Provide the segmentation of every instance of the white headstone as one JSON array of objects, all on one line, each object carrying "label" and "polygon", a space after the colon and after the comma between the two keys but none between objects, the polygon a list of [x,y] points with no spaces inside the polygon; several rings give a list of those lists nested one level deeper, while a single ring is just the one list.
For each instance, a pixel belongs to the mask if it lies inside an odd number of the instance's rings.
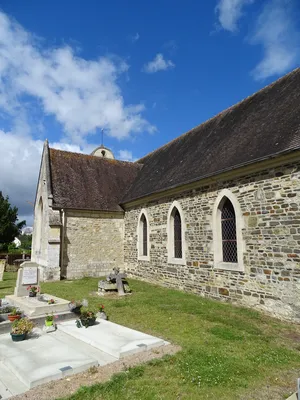
[{"label": "white headstone", "polygon": [[17,280],[14,295],[18,297],[28,296],[28,289],[27,291],[28,286],[33,285],[38,286],[39,284],[39,275],[38,264],[35,263],[30,261],[26,261],[22,263],[18,272]]},{"label": "white headstone", "polygon": [[3,277],[5,266],[5,262],[7,261],[3,260],[0,260],[0,281],[4,280],[3,279]]}]

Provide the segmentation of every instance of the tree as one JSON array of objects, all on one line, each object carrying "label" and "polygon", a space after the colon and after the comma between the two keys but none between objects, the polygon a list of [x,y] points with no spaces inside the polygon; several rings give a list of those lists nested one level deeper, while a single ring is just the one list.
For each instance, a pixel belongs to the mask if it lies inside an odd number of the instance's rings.
[{"label": "tree", "polygon": [[29,250],[31,249],[32,241],[32,235],[23,234],[25,235],[21,235],[17,238],[21,241],[21,248],[24,250]]},{"label": "tree", "polygon": [[10,204],[8,196],[5,198],[0,190],[0,248],[6,249],[9,243],[13,241],[15,237],[19,236],[22,229],[26,223],[26,221],[18,222],[18,208],[14,206],[13,208]]}]

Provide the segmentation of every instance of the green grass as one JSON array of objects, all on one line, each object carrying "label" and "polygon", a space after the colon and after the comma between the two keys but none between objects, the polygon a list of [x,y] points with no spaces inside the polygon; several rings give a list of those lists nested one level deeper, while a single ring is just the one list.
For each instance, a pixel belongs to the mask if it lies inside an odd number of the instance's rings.
[{"label": "green grass", "polygon": [[[256,386],[265,386],[267,382],[275,382],[277,377],[292,369],[299,368],[299,349],[290,337],[300,331],[297,326],[269,318],[253,310],[202,298],[197,296],[148,284],[130,279],[130,285],[133,291],[133,295],[119,298],[99,298],[93,294],[97,289],[98,279],[86,278],[74,282],[65,281],[41,284],[43,291],[68,299],[88,299],[91,309],[102,302],[111,321],[161,337],[173,343],[182,346],[182,351],[173,356],[167,356],[160,360],[155,360],[145,365],[135,367],[116,375],[108,382],[90,387],[82,387],[76,394],[69,396],[68,400],[88,399],[93,400],[140,399],[145,400],[172,399],[214,399],[229,400],[241,398]],[[5,274],[4,288],[13,279],[13,275]],[[2,293],[0,282],[0,298]]]},{"label": "green grass", "polygon": [[0,298],[2,298],[6,296],[6,295],[13,294],[16,280],[17,276],[17,273],[15,272],[5,272],[3,277],[3,281],[0,281]]}]

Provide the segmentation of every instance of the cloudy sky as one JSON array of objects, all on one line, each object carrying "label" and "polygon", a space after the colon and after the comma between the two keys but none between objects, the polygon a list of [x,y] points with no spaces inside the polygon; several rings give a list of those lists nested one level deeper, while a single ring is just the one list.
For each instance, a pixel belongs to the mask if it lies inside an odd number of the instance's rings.
[{"label": "cloudy sky", "polygon": [[48,137],[51,147],[89,153],[101,143],[101,129],[104,129],[104,144],[113,150],[117,158],[131,161],[139,158],[256,91],[299,65],[300,59],[300,0],[241,0],[181,1],[155,0],[151,2],[112,0],[106,3],[95,0],[62,1],[56,0],[45,2],[39,0],[19,1],[0,1],[0,140],[0,189],[19,210],[20,217],[27,219],[27,225],[32,225],[32,205],[34,199],[43,141]]}]

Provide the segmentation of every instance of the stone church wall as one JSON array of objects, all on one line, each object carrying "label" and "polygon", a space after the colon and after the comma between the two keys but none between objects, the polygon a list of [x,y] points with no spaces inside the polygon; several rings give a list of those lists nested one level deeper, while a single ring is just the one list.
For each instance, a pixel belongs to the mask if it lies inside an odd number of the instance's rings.
[{"label": "stone church wall", "polygon": [[119,214],[95,212],[75,211],[67,211],[65,217],[65,223],[63,243],[63,264],[61,275],[69,279],[74,279],[86,276],[97,277],[103,276],[111,272],[114,267],[118,267],[123,268],[124,260],[123,244],[124,232],[124,222],[123,215]]},{"label": "stone church wall", "polygon": [[59,211],[52,209],[52,196],[49,191],[49,171],[47,171],[47,167],[48,149],[44,147],[43,157],[42,160],[35,204],[34,217],[34,225],[32,242],[31,261],[38,263],[40,274],[40,280],[43,281],[60,280],[60,268],[59,264],[60,254],[60,216]]},{"label": "stone church wall", "polygon": [[[125,237],[124,254],[126,271],[131,276],[161,285],[195,293],[200,295],[262,309],[271,314],[284,319],[300,320],[300,165],[295,163],[264,171],[237,179],[218,182],[174,196],[155,201],[127,210],[125,214]],[[240,206],[244,272],[217,269],[214,265],[214,245],[213,240],[215,232],[213,212],[217,197],[225,187],[234,194]],[[167,222],[169,209],[174,199],[180,204],[185,219],[185,265],[168,263],[167,242]],[[145,208],[150,227],[150,261],[138,259],[138,240],[137,227],[140,211]]]}]

